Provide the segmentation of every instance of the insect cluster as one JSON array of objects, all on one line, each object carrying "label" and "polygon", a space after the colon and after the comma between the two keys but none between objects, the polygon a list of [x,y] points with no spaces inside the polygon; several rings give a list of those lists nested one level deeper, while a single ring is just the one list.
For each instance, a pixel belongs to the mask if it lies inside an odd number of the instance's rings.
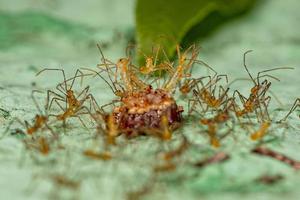
[{"label": "insect cluster", "polygon": [[[100,48],[101,62],[95,69],[87,68],[77,69],[74,76],[67,78],[63,69],[42,69],[37,75],[42,76],[51,73],[61,73],[62,81],[58,83],[54,89],[47,90],[47,96],[43,107],[37,102],[36,95],[39,91],[33,90],[32,98],[39,112],[31,123],[16,118],[12,123],[19,122],[25,129],[16,129],[14,133],[23,135],[25,147],[47,156],[53,148],[64,148],[60,142],[61,135],[68,133],[69,125],[76,120],[88,131],[93,130],[95,140],[103,139],[103,146],[98,151],[91,148],[83,151],[83,155],[92,159],[101,160],[109,160],[113,158],[111,148],[119,146],[118,138],[124,136],[128,139],[143,135],[156,137],[163,142],[171,141],[174,131],[183,127],[189,122],[193,122],[198,128],[199,135],[206,135],[211,146],[217,149],[222,145],[224,140],[230,136],[234,137],[236,127],[244,129],[249,140],[258,141],[257,144],[262,144],[265,136],[271,131],[272,126],[281,125],[300,104],[300,100],[298,98],[285,117],[275,123],[269,111],[271,81],[278,81],[278,78],[270,74],[272,71],[292,69],[285,67],[263,70],[253,77],[246,65],[246,56],[249,51],[244,54],[244,68],[251,83],[249,87],[249,93],[246,97],[238,90],[231,91],[230,87],[234,81],[230,82],[227,75],[219,74],[212,68],[198,59],[199,49],[194,45],[183,51],[177,46],[177,56],[175,61],[170,61],[162,47],[154,48],[151,55],[145,55],[145,63],[140,66],[134,64],[131,56],[119,59],[116,63],[105,58]],[[163,162],[157,162],[153,168],[153,173],[176,170],[176,158],[184,154],[189,148],[197,146],[188,136],[188,131],[185,135],[178,131],[183,138],[178,147],[161,152]],[[114,94],[115,98],[112,102],[100,105],[92,93],[89,85],[85,87],[79,92],[74,88],[76,84],[82,85],[86,79],[98,77],[104,81]],[[274,158],[299,170],[299,163],[281,154],[266,148],[258,146],[253,149],[252,153]],[[211,157],[198,161],[193,164],[197,168],[231,159],[228,153],[219,152]],[[192,71],[196,65],[208,69],[211,75],[205,75],[198,77],[194,77]],[[150,189],[148,184],[147,187],[138,192],[130,195],[141,195]],[[184,100],[186,105],[178,105],[179,100]]]}]

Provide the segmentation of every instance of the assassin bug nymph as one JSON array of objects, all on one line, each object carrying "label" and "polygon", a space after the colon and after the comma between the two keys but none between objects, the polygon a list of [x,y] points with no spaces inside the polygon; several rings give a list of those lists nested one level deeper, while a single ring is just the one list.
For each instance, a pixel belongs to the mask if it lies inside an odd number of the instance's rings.
[{"label": "assassin bug nymph", "polygon": [[14,118],[11,122],[9,126],[7,128],[5,132],[7,132],[12,124],[15,122],[17,122],[22,125],[25,129],[25,131],[19,131],[21,132],[28,135],[33,135],[37,132],[41,130],[45,129],[49,130],[52,134],[53,136],[57,136],[56,135],[49,125],[49,116],[47,110],[46,110],[43,112],[39,105],[35,96],[36,93],[40,91],[34,90],[33,90],[31,94],[31,97],[37,110],[38,110],[39,114],[36,114],[33,120],[33,122],[31,125],[26,119],[24,122],[22,121],[18,118]]},{"label": "assassin bug nymph", "polygon": [[[62,121],[65,128],[66,120],[69,118],[78,118],[81,123],[84,127],[87,127],[83,121],[80,116],[84,114],[88,115],[91,109],[98,110],[99,107],[95,99],[91,93],[89,93],[90,87],[86,86],[83,90],[76,95],[75,91],[73,89],[74,83],[77,78],[81,77],[81,82],[84,75],[79,69],[76,71],[74,77],[66,79],[65,73],[63,69],[50,69],[46,68],[37,73],[38,75],[45,71],[59,71],[62,73],[64,81],[56,85],[56,91],[50,90],[47,91],[47,101],[46,110],[50,110],[54,102],[60,109],[61,109],[62,113],[56,114],[49,114],[50,117],[55,117],[57,121]],[[89,100],[89,108],[85,103]],[[68,82],[72,83],[68,86]],[[64,103],[64,106],[61,104]]]},{"label": "assassin bug nymph", "polygon": [[269,91],[271,84],[270,80],[265,79],[261,83],[260,79],[264,77],[268,77],[276,80],[279,81],[279,79],[271,75],[267,74],[264,74],[267,72],[284,69],[294,69],[290,67],[279,67],[261,71],[257,73],[257,75],[256,79],[251,75],[246,65],[246,55],[251,52],[252,52],[252,50],[248,50],[250,51],[245,52],[243,58],[243,64],[245,69],[254,85],[251,89],[250,93],[248,98],[244,96],[237,90],[234,91],[233,97],[238,96],[243,105],[242,109],[237,108],[237,106],[234,106],[236,115],[237,117],[246,116],[249,118],[249,114],[255,112],[258,121],[261,122],[267,121],[271,121],[268,111],[268,106],[271,99],[271,96],[267,96],[267,92]]}]

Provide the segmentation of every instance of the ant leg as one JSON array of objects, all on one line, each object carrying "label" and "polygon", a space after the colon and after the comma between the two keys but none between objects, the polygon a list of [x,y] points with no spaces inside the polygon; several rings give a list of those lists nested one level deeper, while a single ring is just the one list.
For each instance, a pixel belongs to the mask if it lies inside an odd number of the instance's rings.
[{"label": "ant leg", "polygon": [[[53,102],[55,98],[56,99],[61,101],[65,101],[65,97],[64,97],[57,93],[52,91],[53,90],[47,90],[47,99],[45,108],[46,110],[50,110]],[[49,103],[51,95],[54,95],[55,97],[51,99],[50,105]]]},{"label": "ant leg", "polygon": [[[195,112],[195,108],[196,106],[197,100],[193,99],[188,99],[188,116],[190,116],[191,115],[194,110]],[[191,103],[193,103],[192,105],[191,107]],[[202,105],[201,106],[202,108]]]},{"label": "ant leg", "polygon": [[67,91],[66,79],[65,72],[63,69],[56,69],[48,68],[44,68],[44,69],[40,71],[35,75],[37,76],[44,72],[45,71],[61,71],[62,73],[65,85],[65,91]]},{"label": "ant leg", "polygon": [[81,117],[76,115],[77,116],[72,116],[73,118],[77,118],[83,126],[84,128],[88,130],[88,128],[84,122]]},{"label": "ant leg", "polygon": [[[71,117],[75,117],[78,118],[78,119],[84,127],[84,128],[88,129],[88,128],[83,121],[80,116],[81,115],[87,114],[91,114],[91,112],[89,108],[85,106],[81,107],[76,113],[77,114]],[[82,110],[86,110],[86,112],[82,112],[80,114],[79,111],[84,111]]]},{"label": "ant leg", "polygon": [[271,100],[271,96],[267,96],[269,97],[266,97],[262,103],[263,104],[265,111],[266,116],[267,114],[268,121],[272,121],[271,120],[268,110],[268,107]]},{"label": "ant leg", "polygon": [[219,77],[224,77],[225,77],[226,81],[226,84],[228,84],[228,76],[225,74],[220,74],[216,76],[217,80],[218,80],[218,79],[221,80],[221,78],[219,79]]},{"label": "ant leg", "polygon": [[[62,84],[66,82],[63,82],[58,84],[57,83],[56,88],[57,90],[66,96],[67,96],[67,93],[66,93],[68,89],[66,91],[63,87]],[[67,87],[66,85],[65,87]]]},{"label": "ant leg", "polygon": [[40,91],[36,90],[32,90],[31,95],[31,97],[37,109],[41,115],[43,114],[41,108],[40,110],[40,106],[39,106],[37,101],[35,95],[36,92],[40,92],[41,93]]},{"label": "ant leg", "polygon": [[[84,88],[77,96],[78,99],[81,95],[86,96],[89,96],[86,94],[88,94],[90,87],[91,86],[88,86]],[[85,95],[83,95],[83,94],[84,94]]]},{"label": "ant leg", "polygon": [[201,103],[201,98],[199,96],[198,90],[197,92],[194,88],[193,93],[193,94],[196,99],[195,98],[196,103],[194,104],[198,103],[200,106],[202,110],[202,112],[206,112],[208,108],[209,107],[204,108],[202,102]]},{"label": "ant leg", "polygon": [[247,99],[247,98],[242,95],[238,90],[235,90],[233,94],[234,99],[235,98],[235,94],[238,94],[240,100],[243,105],[246,103]]},{"label": "ant leg", "polygon": [[229,89],[230,88],[226,88],[226,91],[224,87],[220,85],[219,88],[219,92],[218,96],[219,94],[218,98],[222,100],[225,96],[228,97],[228,94],[227,96]]},{"label": "ant leg", "polygon": [[101,72],[98,72],[94,70],[86,68],[82,68],[82,69],[93,72],[93,74],[94,72],[96,77],[98,75],[109,87],[112,91],[114,93],[116,93],[117,89],[118,90],[116,86],[117,85],[117,81],[113,81],[109,73],[107,73],[108,77],[110,82],[107,82],[109,81],[105,79],[103,75],[101,75]]},{"label": "ant leg", "polygon": [[61,110],[65,111],[66,109],[57,102],[59,101],[64,103],[65,101],[65,99],[61,99],[54,97],[55,98],[51,98],[53,99],[51,100],[49,108],[46,110],[49,111],[52,107],[53,102],[55,102]]},{"label": "ant leg", "polygon": [[100,110],[101,110],[103,114],[105,112],[102,110],[101,109],[99,105],[96,100],[92,94],[89,94],[89,95],[91,99],[90,101],[92,105],[95,112],[99,111]]},{"label": "ant leg", "polygon": [[[65,98],[65,108],[66,110],[68,106],[67,97],[67,90],[69,89],[66,89],[65,92],[61,84],[63,83],[61,83],[57,85],[56,88],[57,90],[61,92],[61,93],[65,95],[64,100]],[[67,88],[67,84],[65,87]]]},{"label": "ant leg", "polygon": [[4,138],[7,134],[10,128],[13,124],[15,122],[17,122],[25,128],[27,129],[29,126],[25,124],[26,123],[22,121],[18,118],[13,118],[9,123],[7,127],[4,131],[1,137],[0,136],[0,140]]},{"label": "ant leg", "polygon": [[45,123],[46,128],[50,131],[55,141],[56,139],[56,142],[59,138],[58,134],[55,132],[53,130],[49,125],[50,124]]},{"label": "ant leg", "polygon": [[288,117],[296,108],[300,106],[300,98],[297,98],[294,103],[287,115],[282,119],[281,118],[280,122],[285,121]]},{"label": "ant leg", "polygon": [[65,110],[62,105],[59,103],[57,99],[54,99],[55,102],[62,111],[65,112],[66,108]]},{"label": "ant leg", "polygon": [[[75,82],[75,79],[79,77],[81,77],[80,84],[81,85],[82,85],[84,73],[79,69],[77,69],[75,73],[73,78],[69,79],[73,81],[72,82],[70,86],[69,90],[72,90],[73,86]],[[78,73],[82,74],[80,75],[82,76],[77,76]]]},{"label": "ant leg", "polygon": [[[258,109],[259,107],[259,111],[258,113],[257,108],[254,109],[258,124],[259,123],[260,123],[264,122],[263,113],[261,106],[259,104]],[[259,117],[260,115],[261,119]]]},{"label": "ant leg", "polygon": [[104,109],[103,108],[116,103],[121,101],[119,100],[111,100],[113,101],[107,104],[105,104],[100,107],[102,111],[103,110],[104,112]]}]

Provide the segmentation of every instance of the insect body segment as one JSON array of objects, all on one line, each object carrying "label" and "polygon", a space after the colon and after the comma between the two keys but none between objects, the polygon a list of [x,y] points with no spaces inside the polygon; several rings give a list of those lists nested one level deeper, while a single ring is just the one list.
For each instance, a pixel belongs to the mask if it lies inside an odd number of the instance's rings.
[{"label": "insect body segment", "polygon": [[263,122],[260,127],[259,130],[252,134],[251,137],[252,140],[256,140],[260,139],[266,134],[268,130],[271,125],[271,123],[269,122]]}]

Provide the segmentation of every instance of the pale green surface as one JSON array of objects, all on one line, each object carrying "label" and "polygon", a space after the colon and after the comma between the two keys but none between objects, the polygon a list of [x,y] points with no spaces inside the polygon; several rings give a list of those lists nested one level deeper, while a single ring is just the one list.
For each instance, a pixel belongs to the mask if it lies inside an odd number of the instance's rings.
[{"label": "pale green surface", "polygon": [[[54,151],[47,157],[39,156],[40,164],[36,164],[24,149],[20,139],[13,136],[7,136],[0,140],[0,190],[1,198],[10,199],[46,199],[51,197],[51,191],[56,190],[47,175],[59,172],[82,181],[81,190],[76,193],[72,191],[58,191],[59,194],[64,193],[62,199],[69,199],[75,196],[80,199],[124,199],[124,192],[137,188],[147,181],[150,169],[156,159],[155,152],[159,150],[160,144],[157,139],[144,137],[131,141],[121,149],[116,149],[117,158],[108,162],[94,161],[82,156],[81,151],[92,146],[91,135],[84,130],[74,128],[62,137],[62,143],[68,147],[63,151]],[[10,111],[11,118],[7,119],[0,116],[1,133],[13,116],[30,120],[36,111],[30,98],[31,82],[37,82],[37,88],[53,87],[61,78],[57,75],[35,77],[35,72],[44,67],[64,67],[70,76],[77,67],[85,66],[94,67],[100,58],[94,44],[95,40],[108,43],[110,48],[104,49],[106,56],[112,60],[122,56],[127,43],[126,36],[118,40],[113,40],[113,28],[126,35],[133,27],[133,3],[128,4],[123,1],[103,1],[99,4],[91,0],[75,12],[76,5],[67,1],[48,1],[44,0],[36,4],[36,10],[42,10],[52,14],[59,19],[95,28],[97,32],[89,38],[92,44],[88,45],[84,42],[75,42],[67,36],[55,36],[46,33],[36,39],[30,44],[0,51],[0,86],[4,88],[0,90],[0,108]],[[229,23],[201,44],[203,48],[199,56],[219,72],[228,74],[231,79],[247,76],[242,67],[242,53],[249,49],[255,50],[248,58],[248,65],[251,71],[279,66],[293,66],[296,70],[273,73],[282,78],[280,83],[274,83],[272,91],[277,94],[287,110],[299,93],[300,57],[300,22],[299,4],[298,0],[280,1],[265,1],[248,15]],[[230,136],[223,147],[225,151],[232,154],[232,159],[224,164],[211,166],[199,171],[187,165],[182,165],[177,172],[162,176],[151,194],[146,199],[253,199],[299,199],[300,194],[298,187],[300,182],[299,173],[279,162],[249,154],[249,149],[255,144],[243,136],[246,132],[237,129],[234,133],[239,139],[235,142]],[[277,135],[281,140],[268,146],[299,160],[300,124],[299,120],[294,113],[289,121],[292,126],[283,134],[284,129],[274,124],[270,135]],[[195,160],[203,158],[205,154],[205,149],[209,149],[205,135],[199,136],[195,135],[201,128],[191,125],[187,125],[173,137],[177,143],[181,132],[191,138],[195,138],[200,148],[188,151],[184,158]],[[85,83],[92,84],[92,90],[100,104],[109,102],[113,97],[106,86],[98,78]],[[270,187],[255,184],[252,180],[265,173],[270,174],[282,173],[286,178],[280,183]],[[28,8],[27,4],[0,0],[0,10],[23,11]],[[247,81],[234,84],[231,89],[243,88],[245,93],[250,89]],[[57,8],[50,11],[44,5],[50,2]],[[187,177],[181,183],[179,176]],[[272,105],[278,107],[275,100]],[[45,177],[39,176],[45,173]],[[33,177],[39,175],[38,179]]]}]

